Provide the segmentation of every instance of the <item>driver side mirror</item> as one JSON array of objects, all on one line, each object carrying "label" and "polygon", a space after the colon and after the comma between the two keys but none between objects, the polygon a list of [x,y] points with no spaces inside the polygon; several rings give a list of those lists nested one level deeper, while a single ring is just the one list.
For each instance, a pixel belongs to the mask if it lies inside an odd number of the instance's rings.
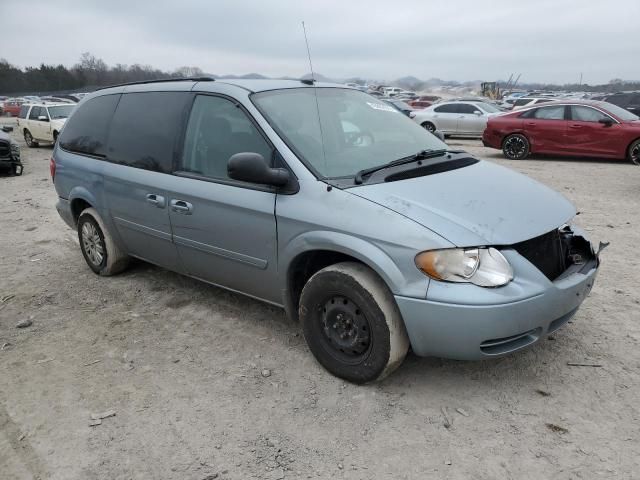
[{"label": "driver side mirror", "polygon": [[613,120],[609,118],[602,118],[598,121],[606,127],[611,127],[613,124]]},{"label": "driver side mirror", "polygon": [[482,112],[478,110],[475,110],[473,113],[478,116],[482,116]]},{"label": "driver side mirror", "polygon": [[243,152],[232,155],[228,162],[227,168],[228,176],[233,179],[252,183],[282,187],[286,185],[290,179],[290,175],[289,171],[283,168],[274,168],[270,167],[264,157],[257,153]]}]

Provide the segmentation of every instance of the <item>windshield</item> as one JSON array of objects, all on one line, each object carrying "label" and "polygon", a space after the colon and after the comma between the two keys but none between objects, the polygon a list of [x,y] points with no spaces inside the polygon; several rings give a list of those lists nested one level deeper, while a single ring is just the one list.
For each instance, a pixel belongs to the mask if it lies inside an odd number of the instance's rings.
[{"label": "windshield", "polygon": [[640,118],[634,114],[623,108],[613,104],[606,102],[601,102],[601,107],[617,117],[623,121],[632,121],[639,120]]},{"label": "windshield", "polygon": [[492,113],[501,112],[501,110],[493,105],[488,103],[482,102],[478,102],[477,105],[479,105],[485,112]]},{"label": "windshield", "polygon": [[413,155],[423,150],[447,149],[447,145],[393,107],[361,91],[335,88],[298,88],[262,92],[252,95],[252,99],[268,121],[293,151],[320,177],[332,178],[353,176],[359,171]]},{"label": "windshield", "polygon": [[67,106],[60,106],[48,107],[50,117],[52,120],[59,119],[68,118],[72,111],[75,105],[71,105]]}]

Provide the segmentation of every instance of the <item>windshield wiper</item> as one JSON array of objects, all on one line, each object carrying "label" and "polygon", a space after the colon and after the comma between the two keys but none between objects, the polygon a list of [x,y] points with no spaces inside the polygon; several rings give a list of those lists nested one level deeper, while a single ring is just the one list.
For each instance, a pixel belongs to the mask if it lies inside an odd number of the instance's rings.
[{"label": "windshield wiper", "polygon": [[433,150],[429,149],[427,150],[422,150],[413,155],[389,162],[389,163],[373,167],[361,170],[356,173],[354,179],[355,184],[362,184],[364,177],[381,170],[413,162],[419,160],[427,159],[442,156],[451,152],[447,149],[443,149]]}]

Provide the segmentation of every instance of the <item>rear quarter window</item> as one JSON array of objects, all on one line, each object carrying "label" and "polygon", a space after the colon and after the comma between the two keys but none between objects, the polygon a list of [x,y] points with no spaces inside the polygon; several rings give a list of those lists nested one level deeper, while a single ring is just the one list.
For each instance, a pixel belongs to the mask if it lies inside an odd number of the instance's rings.
[{"label": "rear quarter window", "polygon": [[79,106],[66,123],[58,140],[61,147],[66,150],[78,153],[103,157],[106,156],[106,143],[109,125],[119,99],[120,94],[96,97]]},{"label": "rear quarter window", "polygon": [[138,168],[166,173],[173,171],[174,157],[177,161],[178,147],[178,139],[182,130],[186,114],[188,100],[192,97],[189,92],[144,92],[123,94],[113,118],[109,134],[107,157],[109,161]]}]

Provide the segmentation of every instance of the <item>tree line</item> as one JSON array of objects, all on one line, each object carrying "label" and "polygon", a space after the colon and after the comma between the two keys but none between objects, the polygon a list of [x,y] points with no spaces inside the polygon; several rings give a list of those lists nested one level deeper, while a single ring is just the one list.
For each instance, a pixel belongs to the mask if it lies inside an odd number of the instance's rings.
[{"label": "tree line", "polygon": [[166,72],[147,65],[136,64],[132,65],[117,64],[110,67],[102,60],[87,52],[81,55],[79,62],[70,68],[60,65],[47,65],[43,63],[38,67],[28,67],[23,70],[11,64],[6,59],[0,59],[0,94],[42,94],[47,92],[64,91],[81,91],[109,85],[156,79],[163,79],[196,76],[200,76],[204,73],[197,67],[182,67],[172,72]]}]

